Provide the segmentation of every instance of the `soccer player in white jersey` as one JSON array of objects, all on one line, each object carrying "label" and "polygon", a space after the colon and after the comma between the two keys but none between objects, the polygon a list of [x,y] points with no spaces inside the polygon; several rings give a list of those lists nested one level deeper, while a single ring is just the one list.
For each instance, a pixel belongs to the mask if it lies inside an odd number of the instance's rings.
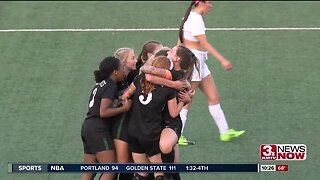
[{"label": "soccer player in white jersey", "polygon": [[[210,12],[212,8],[212,1],[192,1],[185,13],[185,15],[180,27],[179,34],[179,39],[178,44],[182,43],[193,52],[198,59],[200,65],[199,72],[195,69],[192,77],[191,84],[194,91],[198,86],[201,91],[205,94],[208,100],[208,105],[209,111],[219,129],[221,141],[229,141],[234,138],[238,137],[246,131],[238,131],[229,128],[228,124],[223,111],[221,108],[217,89],[213,78],[210,71],[205,62],[207,59],[207,53],[211,54],[214,57],[221,63],[222,67],[226,70],[232,70],[232,65],[229,60],[224,57],[209,43],[206,37],[205,30],[206,30],[204,22],[202,16]],[[183,124],[182,132],[187,119],[187,115],[189,107],[188,105],[181,110],[180,114]],[[186,139],[184,136],[181,136],[179,140],[179,144],[183,144]]]}]

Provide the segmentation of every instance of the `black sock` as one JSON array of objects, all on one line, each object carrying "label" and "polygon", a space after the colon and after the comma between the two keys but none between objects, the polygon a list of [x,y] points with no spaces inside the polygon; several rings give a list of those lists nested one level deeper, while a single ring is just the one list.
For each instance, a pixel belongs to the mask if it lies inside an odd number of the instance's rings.
[{"label": "black sock", "polygon": [[173,180],[181,180],[180,175],[179,173],[172,173]]},{"label": "black sock", "polygon": [[179,173],[175,172],[173,173],[165,173],[164,175],[164,179],[167,180],[181,180]]},{"label": "black sock", "polygon": [[154,173],[152,172],[151,171],[148,175],[148,180],[154,180]]},{"label": "black sock", "polygon": [[175,156],[175,152],[173,148],[172,151],[170,153],[166,154],[161,153],[161,156],[163,163],[173,163],[174,161]]},{"label": "black sock", "polygon": [[134,178],[134,173],[120,173],[119,176],[119,180],[132,180],[133,176]]},{"label": "black sock", "polygon": [[173,180],[173,173],[164,173],[164,179],[167,180]]}]

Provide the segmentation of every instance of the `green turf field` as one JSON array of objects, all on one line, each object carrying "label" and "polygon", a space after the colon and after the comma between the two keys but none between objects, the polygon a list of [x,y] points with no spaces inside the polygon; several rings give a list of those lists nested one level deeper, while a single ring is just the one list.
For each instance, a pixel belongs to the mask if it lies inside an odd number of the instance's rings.
[{"label": "green turf field", "polygon": [[[185,130],[185,136],[196,141],[197,145],[180,148],[181,163],[236,163],[289,164],[289,173],[182,173],[183,180],[240,180],[274,179],[307,180],[315,180],[320,162],[319,154],[320,144],[319,122],[320,112],[320,60],[320,30],[283,31],[207,31],[207,36],[211,43],[234,64],[234,69],[229,72],[224,71],[213,57],[206,62],[214,75],[219,92],[222,106],[231,127],[247,130],[246,136],[226,144],[218,140],[218,130],[209,114],[205,97],[199,92],[194,99]],[[0,32],[0,113],[1,117],[0,134],[0,179],[7,180],[55,180],[80,179],[82,174],[74,173],[11,174],[7,173],[8,162],[17,163],[82,163],[83,150],[80,135],[80,128],[87,109],[89,94],[94,82],[92,73],[102,58],[113,53],[118,47],[133,47],[138,55],[143,44],[149,40],[157,40],[168,46],[173,46],[177,39],[177,31],[154,31],[140,32]],[[177,28],[189,2],[28,2],[0,1],[0,30],[15,29],[118,28]],[[279,1],[269,2],[236,2],[224,1],[214,3],[213,11],[204,17],[207,28],[238,28],[245,27],[268,28],[320,28],[320,2]],[[306,161],[294,161],[264,162],[259,159],[259,145],[270,143],[302,143],[308,145],[308,157]]]}]

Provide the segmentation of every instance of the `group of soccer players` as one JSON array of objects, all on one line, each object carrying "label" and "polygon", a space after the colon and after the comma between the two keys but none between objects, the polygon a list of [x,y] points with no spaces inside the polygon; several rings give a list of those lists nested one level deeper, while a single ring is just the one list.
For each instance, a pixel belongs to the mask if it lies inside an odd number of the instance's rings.
[{"label": "group of soccer players", "polygon": [[[221,141],[228,141],[241,135],[245,132],[229,129],[224,113],[221,108],[216,87],[210,71],[205,62],[209,53],[217,59],[225,70],[231,70],[232,64],[217,51],[207,40],[205,34],[205,27],[202,16],[210,11],[212,7],[212,1],[192,1],[186,12],[180,28],[178,45],[173,48],[164,48],[160,42],[150,41],[145,44],[137,58],[132,48],[121,48],[115,51],[114,56],[109,56],[102,60],[98,70],[94,71],[96,85],[92,89],[89,100],[89,109],[81,130],[81,136],[84,147],[84,163],[172,163],[178,161],[177,143],[184,145],[188,145],[188,140],[181,134],[186,121],[189,105],[197,87],[207,96],[209,111],[219,129]],[[108,173],[102,173],[99,179],[160,179],[181,179],[178,173],[168,174],[157,172],[151,174],[141,172],[133,174],[125,173],[118,174]],[[91,179],[95,178],[95,173],[85,173],[81,179]]]},{"label": "group of soccer players", "polygon": [[[82,126],[81,135],[84,146],[84,161],[87,163],[127,163],[131,162],[138,163],[173,163],[175,155],[179,151],[173,151],[178,141],[182,126],[181,120],[179,114],[184,105],[189,103],[191,100],[188,89],[190,85],[186,79],[191,79],[192,71],[198,60],[189,49],[183,46],[174,47],[173,49],[163,48],[161,43],[155,41],[151,41],[145,44],[138,58],[141,63],[141,67],[142,73],[135,75],[133,74],[136,67],[136,62],[133,49],[129,48],[121,48],[116,51],[114,55],[106,58],[102,60],[99,66],[99,70],[94,72],[96,83],[91,93],[89,100],[89,110]],[[148,178],[148,174],[144,173],[135,173],[135,179],[144,179]],[[115,174],[109,173],[103,173],[100,178],[103,179],[111,179]],[[119,175],[119,179],[130,179],[131,174],[123,173]],[[92,173],[85,173],[82,179],[92,179],[95,175]],[[154,178],[159,179],[164,178],[164,173],[154,173]],[[132,83],[129,80],[130,76],[135,76]],[[173,87],[183,90],[178,93]],[[145,63],[150,65],[142,66]]]}]

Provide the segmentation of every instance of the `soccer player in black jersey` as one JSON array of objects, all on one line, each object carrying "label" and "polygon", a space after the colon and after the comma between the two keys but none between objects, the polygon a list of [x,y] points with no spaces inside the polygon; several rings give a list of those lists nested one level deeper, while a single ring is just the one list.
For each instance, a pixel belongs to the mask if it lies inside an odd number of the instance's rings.
[{"label": "soccer player in black jersey", "polygon": [[[183,102],[177,103],[176,96],[176,92],[174,89],[159,85],[156,85],[146,81],[144,74],[142,73],[135,78],[134,82],[130,86],[128,90],[124,93],[123,98],[127,99],[129,97],[133,94],[132,98],[133,102],[132,108],[130,112],[128,127],[128,133],[129,145],[135,163],[162,163],[159,145],[160,135],[163,128],[162,119],[162,112],[164,107],[168,104],[168,111],[171,117],[175,117],[178,116],[180,111],[184,104]],[[152,64],[154,66],[169,69],[170,65],[170,61],[167,57],[161,56],[155,58]],[[137,179],[143,179],[147,177],[147,173],[139,173],[135,174]],[[163,178],[163,173],[159,172],[153,172],[157,180]]]},{"label": "soccer player in black jersey", "polygon": [[[115,148],[116,154],[116,162],[119,163],[127,163],[132,162],[131,153],[129,154],[127,134],[127,127],[126,129],[128,119],[127,118],[127,113],[123,113],[113,117],[113,126],[112,128]],[[120,60],[124,67],[125,74],[127,75],[132,71],[136,69],[136,64],[137,62],[134,51],[132,48],[122,47],[124,48],[120,48],[115,51],[114,56]],[[124,78],[124,80],[119,82],[117,82],[117,96],[116,101],[120,102],[123,92],[128,88],[129,84],[127,78]],[[133,174],[134,173],[121,173],[115,175],[114,180],[118,179],[121,180],[132,180]]]},{"label": "soccer player in black jersey", "polygon": [[[175,118],[170,117],[166,108],[163,113],[164,128],[162,131],[160,139],[160,148],[162,153],[162,158],[163,162],[167,163],[178,162],[178,146],[176,145],[181,134],[182,123],[179,115]],[[170,71],[172,75],[172,80],[190,80],[194,66],[197,68],[196,61],[197,63],[197,59],[189,49],[183,46],[174,47],[172,50],[167,50],[165,54],[162,49],[154,56],[161,55],[166,55],[172,60],[173,64],[173,69]],[[168,82],[168,80],[153,76],[149,74],[151,74],[159,76],[165,78],[167,73],[168,73],[166,69],[161,69],[150,66],[143,66],[141,69],[142,72],[147,73],[146,76],[148,80],[157,84],[162,84],[168,86],[174,87],[171,82]],[[186,91],[184,90],[179,92],[179,99],[187,102],[190,97],[185,93]],[[178,173],[173,174],[166,174],[166,176],[173,175],[172,179],[177,180],[181,179]],[[192,92],[191,96],[195,95]]]},{"label": "soccer player in black jersey", "polygon": [[[125,76],[122,64],[121,64],[120,60],[114,57],[107,57],[102,60],[99,66],[99,70],[94,71],[95,80],[96,84],[92,90],[90,96],[87,115],[82,125],[81,132],[81,136],[84,148],[84,163],[115,163],[115,157],[113,139],[111,132],[111,117],[127,111],[131,108],[131,101],[129,100],[123,101],[121,106],[113,107],[113,101],[116,97],[117,90],[116,83],[123,80]],[[100,178],[101,179],[109,180],[113,178],[114,173],[103,173]],[[95,175],[94,173],[84,173],[81,179],[86,180],[93,179]]]}]

